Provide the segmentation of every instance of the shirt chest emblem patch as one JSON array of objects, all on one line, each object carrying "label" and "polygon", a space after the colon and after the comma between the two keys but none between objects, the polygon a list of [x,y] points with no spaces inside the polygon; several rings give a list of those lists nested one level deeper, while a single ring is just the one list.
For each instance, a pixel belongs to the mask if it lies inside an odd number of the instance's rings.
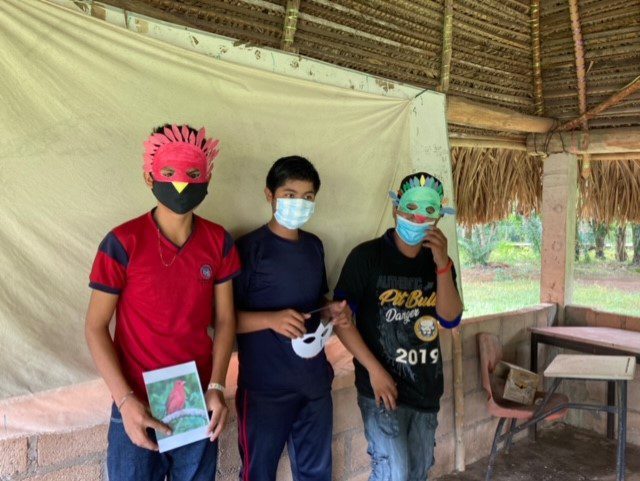
[{"label": "shirt chest emblem patch", "polygon": [[211,280],[213,273],[212,267],[208,264],[203,264],[200,268],[200,275],[201,279],[206,281]]},{"label": "shirt chest emblem patch", "polygon": [[430,342],[434,340],[438,335],[437,320],[430,316],[422,316],[415,322],[414,327],[414,331],[417,337],[421,340],[425,342]]}]

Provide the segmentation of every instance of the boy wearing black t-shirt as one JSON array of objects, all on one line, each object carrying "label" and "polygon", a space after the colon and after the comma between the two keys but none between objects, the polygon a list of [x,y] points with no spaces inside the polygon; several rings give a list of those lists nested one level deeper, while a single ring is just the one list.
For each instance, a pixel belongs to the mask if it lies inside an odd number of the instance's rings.
[{"label": "boy wearing black t-shirt", "polygon": [[347,300],[355,315],[356,323],[335,327],[339,338],[355,357],[356,388],[372,462],[371,481],[424,481],[434,460],[435,435],[440,398],[443,392],[443,374],[438,335],[438,324],[446,328],[452,328],[460,324],[462,305],[455,283],[455,271],[447,253],[447,239],[436,226],[438,219],[454,210],[442,207],[443,191],[441,181],[427,173],[421,172],[404,178],[397,193],[390,193],[394,203],[395,229],[390,229],[381,237],[358,245],[348,256],[335,290],[335,299]]}]

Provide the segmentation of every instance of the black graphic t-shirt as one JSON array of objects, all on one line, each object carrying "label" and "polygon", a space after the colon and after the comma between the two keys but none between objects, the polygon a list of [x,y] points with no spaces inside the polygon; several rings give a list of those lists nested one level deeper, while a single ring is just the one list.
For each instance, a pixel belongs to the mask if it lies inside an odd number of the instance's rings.
[{"label": "black graphic t-shirt", "polygon": [[[424,247],[415,259],[404,256],[396,247],[392,228],[381,237],[361,244],[354,249],[347,258],[335,290],[335,299],[347,299],[355,314],[357,328],[367,346],[398,384],[398,403],[417,409],[432,412],[439,411],[439,400],[443,392],[443,372],[435,307],[437,286],[436,266],[431,251]],[[354,359],[357,391],[361,394],[370,397],[374,396],[367,370]]]}]

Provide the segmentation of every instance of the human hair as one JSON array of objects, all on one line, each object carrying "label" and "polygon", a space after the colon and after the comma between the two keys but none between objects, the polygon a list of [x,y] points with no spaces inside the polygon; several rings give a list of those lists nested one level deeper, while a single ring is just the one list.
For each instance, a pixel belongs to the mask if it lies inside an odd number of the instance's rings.
[{"label": "human hair", "polygon": [[289,180],[296,180],[312,182],[315,194],[319,191],[321,183],[319,175],[312,163],[307,159],[300,156],[295,155],[280,158],[273,164],[268,173],[266,179],[266,185],[272,194]]}]

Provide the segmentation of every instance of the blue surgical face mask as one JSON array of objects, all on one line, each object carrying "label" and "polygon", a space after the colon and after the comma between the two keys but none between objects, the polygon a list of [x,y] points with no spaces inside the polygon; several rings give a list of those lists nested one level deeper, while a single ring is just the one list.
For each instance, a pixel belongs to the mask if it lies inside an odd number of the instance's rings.
[{"label": "blue surgical face mask", "polygon": [[397,220],[396,231],[399,237],[408,245],[415,246],[419,244],[423,241],[427,231],[430,229],[431,225],[428,223],[424,223],[418,224],[410,221],[398,215]]},{"label": "blue surgical face mask", "polygon": [[315,203],[305,199],[283,198],[277,198],[276,203],[276,209],[274,216],[277,222],[284,227],[288,229],[298,229],[308,221],[314,212],[315,207]]}]

